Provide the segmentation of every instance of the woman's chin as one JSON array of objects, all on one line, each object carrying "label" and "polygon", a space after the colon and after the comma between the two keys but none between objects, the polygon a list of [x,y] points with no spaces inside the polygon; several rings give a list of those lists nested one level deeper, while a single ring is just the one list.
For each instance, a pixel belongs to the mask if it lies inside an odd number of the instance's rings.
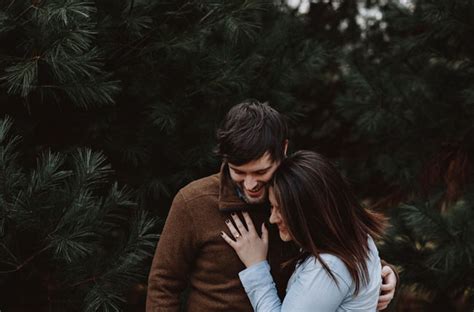
[{"label": "woman's chin", "polygon": [[280,231],[279,234],[281,240],[285,242],[288,242],[292,240],[291,237],[288,232],[284,232]]}]

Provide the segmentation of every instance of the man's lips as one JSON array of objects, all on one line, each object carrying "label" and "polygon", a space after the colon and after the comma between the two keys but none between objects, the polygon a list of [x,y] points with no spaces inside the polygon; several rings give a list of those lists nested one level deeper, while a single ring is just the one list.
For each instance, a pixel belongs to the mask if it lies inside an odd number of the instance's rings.
[{"label": "man's lips", "polygon": [[261,194],[264,188],[262,185],[258,190],[255,191],[245,190],[247,193],[249,195],[254,197],[257,196]]}]

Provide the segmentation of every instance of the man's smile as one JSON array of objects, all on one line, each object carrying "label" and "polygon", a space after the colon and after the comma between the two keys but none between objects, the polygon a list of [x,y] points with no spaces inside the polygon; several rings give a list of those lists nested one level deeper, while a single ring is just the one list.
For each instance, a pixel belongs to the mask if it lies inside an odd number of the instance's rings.
[{"label": "man's smile", "polygon": [[245,191],[249,196],[254,197],[260,197],[262,194],[264,190],[264,184],[263,184],[252,190],[245,189]]}]

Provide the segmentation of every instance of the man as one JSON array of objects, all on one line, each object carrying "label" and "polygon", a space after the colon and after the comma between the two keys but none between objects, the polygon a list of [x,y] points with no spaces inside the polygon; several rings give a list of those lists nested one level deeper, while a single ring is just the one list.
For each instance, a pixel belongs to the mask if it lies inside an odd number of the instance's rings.
[{"label": "man", "polygon": [[[217,131],[218,141],[218,153],[223,159],[220,173],[192,182],[177,193],[172,205],[156,250],[149,277],[147,301],[147,312],[170,311],[179,311],[180,296],[185,289],[189,289],[186,311],[253,311],[249,301],[238,277],[238,272],[245,268],[235,253],[220,236],[220,231],[226,231],[225,220],[229,219],[231,213],[247,211],[257,226],[268,220],[270,212],[267,200],[267,185],[280,162],[286,154],[288,143],[288,132],[286,123],[281,115],[267,104],[254,101],[247,101],[233,107],[228,113],[221,128]],[[288,245],[280,241],[277,230],[270,228],[269,238],[270,244],[268,257],[274,279],[282,296],[291,270],[283,270],[282,263],[293,255]],[[382,286],[383,295],[379,299],[379,309],[385,308],[393,297],[396,281],[395,273],[388,267],[384,267],[387,282]]]}]

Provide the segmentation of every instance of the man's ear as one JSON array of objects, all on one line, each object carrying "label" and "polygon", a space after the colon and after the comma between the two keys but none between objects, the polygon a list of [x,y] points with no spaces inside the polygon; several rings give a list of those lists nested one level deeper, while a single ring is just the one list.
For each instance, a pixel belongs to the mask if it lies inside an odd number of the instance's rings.
[{"label": "man's ear", "polygon": [[287,156],[287,152],[289,141],[290,140],[286,139],[284,141],[284,154],[285,158]]}]

